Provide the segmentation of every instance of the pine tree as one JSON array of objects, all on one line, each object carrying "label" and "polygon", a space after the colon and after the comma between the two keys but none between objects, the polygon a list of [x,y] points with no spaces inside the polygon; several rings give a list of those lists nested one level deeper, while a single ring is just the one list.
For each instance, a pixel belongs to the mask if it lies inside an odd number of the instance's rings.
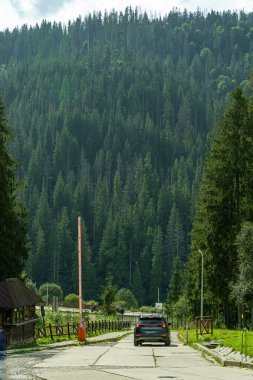
[{"label": "pine tree", "polygon": [[[238,252],[238,267],[239,271],[238,276],[236,282],[232,286],[232,296],[234,297],[239,310],[240,310],[240,318],[241,320],[242,310],[249,309],[251,314],[251,329],[253,325],[253,269],[252,265],[253,255],[253,222],[244,222],[239,234],[237,236],[236,240],[236,244]],[[245,315],[242,319],[240,325],[244,325],[246,321]]]},{"label": "pine tree", "polygon": [[216,129],[210,150],[205,161],[204,174],[200,189],[200,193],[196,217],[194,221],[191,263],[197,263],[196,257],[198,248],[203,249],[205,256],[205,266],[209,291],[213,293],[216,304],[222,303],[225,323],[229,325],[235,323],[236,312],[229,300],[230,289],[229,284],[237,275],[237,255],[235,243],[235,238],[240,229],[241,223],[245,220],[252,220],[253,216],[252,194],[253,190],[252,176],[253,170],[253,134],[251,116],[249,110],[249,98],[238,88],[232,95],[232,100],[226,110],[223,118]]},{"label": "pine tree", "polygon": [[181,264],[179,256],[177,255],[174,260],[173,264],[172,275],[170,280],[168,289],[167,302],[171,305],[172,305],[177,302],[182,292],[183,288],[183,279],[182,264]]},{"label": "pine tree", "polygon": [[143,286],[141,274],[140,267],[138,262],[136,262],[134,266],[133,276],[131,289],[137,300],[139,305],[142,306],[144,301],[144,297],[145,291]]},{"label": "pine tree", "polygon": [[180,218],[178,210],[175,203],[174,203],[171,211],[169,219],[166,233],[165,238],[165,242],[164,246],[165,250],[165,268],[169,278],[171,277],[173,265],[174,260],[178,255],[183,261],[185,257],[184,253],[185,251],[184,242],[184,238],[183,227]]},{"label": "pine tree", "polygon": [[7,143],[11,135],[11,131],[8,126],[1,97],[0,98],[0,200],[1,198],[0,207],[0,260],[1,264],[0,269],[0,280],[3,280],[9,277],[17,277],[21,272],[24,267],[28,254],[26,230],[26,212],[23,205],[18,200],[17,195],[17,191],[20,184],[15,177],[17,168],[17,164],[7,151]]},{"label": "pine tree", "polygon": [[163,294],[164,277],[163,256],[163,239],[162,232],[160,227],[157,227],[157,228],[154,235],[154,239],[152,247],[152,265],[151,269],[150,288],[150,299],[152,304],[153,304],[157,301],[158,295],[158,291],[161,298],[162,300]]},{"label": "pine tree", "polygon": [[[96,273],[94,265],[92,258],[92,251],[89,242],[89,237],[87,233],[86,223],[82,218],[82,275],[83,297],[85,301],[94,299],[100,290],[100,285],[96,280]],[[77,245],[74,251],[72,263],[72,277],[73,289],[74,293],[78,293],[78,262]]]}]

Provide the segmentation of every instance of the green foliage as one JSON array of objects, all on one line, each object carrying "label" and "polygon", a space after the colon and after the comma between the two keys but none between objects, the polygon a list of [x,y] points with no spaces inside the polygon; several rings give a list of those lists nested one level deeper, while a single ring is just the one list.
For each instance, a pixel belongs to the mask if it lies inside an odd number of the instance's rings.
[{"label": "green foliage", "polygon": [[[242,336],[246,332],[241,330],[218,329],[214,329],[213,335],[207,334],[209,335],[203,335],[196,338],[196,330],[194,329],[188,331],[188,343],[199,343],[213,341],[217,342],[219,345],[232,348],[233,350],[242,354],[245,354],[246,351],[249,356],[253,357],[253,331],[246,331],[247,337],[247,347],[244,342],[242,346]],[[186,340],[186,331],[180,330],[179,334]]]},{"label": "green foliage", "polygon": [[253,256],[253,222],[246,222],[242,224],[241,230],[237,236],[236,243],[238,253],[238,257],[239,267],[238,274],[236,282],[232,286],[232,292],[231,296],[235,298],[236,304],[239,306],[245,305],[251,308],[253,307],[253,270],[252,266]]},{"label": "green foliage", "polygon": [[85,300],[85,305],[94,306],[92,305],[97,305],[97,302],[94,300],[87,300],[86,302]]},{"label": "green foliage", "polygon": [[211,312],[215,314],[223,310],[225,323],[229,326],[236,323],[236,311],[230,297],[230,282],[238,278],[238,269],[237,264],[238,256],[236,248],[236,236],[239,232],[243,222],[247,220],[253,220],[253,209],[252,205],[253,183],[252,179],[253,169],[253,142],[252,117],[252,104],[250,98],[240,89],[233,91],[231,101],[213,134],[210,150],[205,161],[204,175],[201,184],[197,211],[192,232],[192,252],[188,266],[188,288],[187,293],[190,300],[197,303],[199,299],[199,271],[200,265],[198,249],[202,249],[204,253],[204,266],[205,302]]},{"label": "green foliage", "polygon": [[0,274],[0,281],[10,277],[18,277],[23,269],[28,255],[26,223],[26,212],[23,205],[18,199],[17,194],[20,189],[20,182],[16,178],[16,174],[18,166],[16,161],[12,157],[7,149],[7,145],[10,139],[11,131],[8,126],[1,96],[0,97],[0,200],[1,198],[0,207],[0,259],[1,263]]},{"label": "green foliage", "polygon": [[[78,323],[79,321],[79,314],[68,311],[63,312],[59,310],[55,311],[48,308],[45,308],[45,315],[44,320],[43,320],[40,309],[36,311],[36,312],[39,318],[38,321],[38,326],[42,326],[45,324],[47,327],[49,324],[54,325],[65,325],[69,322],[70,323]],[[85,313],[83,318],[88,320],[88,317]]]},{"label": "green foliage", "polygon": [[182,265],[180,261],[179,256],[176,256],[174,260],[172,272],[172,276],[169,285],[167,298],[167,302],[171,305],[175,304],[179,299],[182,293],[184,287],[183,274]]},{"label": "green foliage", "polygon": [[47,320],[48,324],[51,323],[53,325],[63,325],[65,321],[64,314],[62,312],[58,311],[50,311],[46,313],[47,315]]},{"label": "green foliage", "polygon": [[159,290],[159,295],[163,287],[163,259],[162,261],[163,253],[163,249],[162,232],[160,227],[158,227],[154,235],[154,241],[152,247],[152,256],[153,254],[152,261],[151,275],[150,286],[150,290],[151,300],[153,304],[156,302],[158,293],[158,288]]},{"label": "green foliage", "polygon": [[116,309],[114,305],[117,290],[116,286],[113,285],[113,280],[111,275],[109,274],[106,279],[106,281],[102,292],[100,297],[103,303],[103,310],[102,310],[105,314],[106,315],[112,315],[116,313]]},{"label": "green foliage", "polygon": [[133,308],[137,308],[138,305],[135,297],[131,291],[131,290],[123,288],[121,288],[116,294],[115,298],[116,304],[117,306],[117,303],[120,303],[120,307],[122,307],[128,310],[132,309]]},{"label": "green foliage", "polygon": [[[248,75],[252,67],[252,35],[253,23],[251,15],[227,12],[213,12],[207,13],[172,10],[166,17],[152,18],[128,7],[122,14],[115,11],[103,15],[96,13],[69,22],[67,26],[43,21],[40,26],[1,32],[0,86],[12,128],[16,138],[8,143],[9,151],[23,164],[18,173],[19,178],[26,181],[27,186],[19,196],[28,209],[28,234],[30,250],[26,270],[30,278],[39,286],[45,282],[56,283],[62,287],[64,294],[77,293],[77,256],[76,252],[77,218],[80,214],[86,220],[83,229],[83,299],[97,299],[108,272],[114,273],[115,285],[131,289],[140,304],[153,304],[159,287],[162,301],[165,297],[172,274],[173,261],[178,254],[183,265],[187,259],[193,218],[195,214],[199,184],[202,173],[202,161],[209,144],[207,136],[214,126],[232,88],[241,84],[249,92]],[[15,237],[24,237],[25,216],[22,210],[18,218],[6,219],[3,224],[13,236],[1,242],[5,250],[0,250],[2,264],[8,256],[8,265],[2,265],[4,276],[20,274],[27,255],[23,244],[15,246],[15,254],[11,244],[14,234],[13,226],[16,222]],[[193,307],[197,303],[198,274],[196,257],[193,269],[195,279],[191,286]],[[213,299],[217,308],[222,302],[207,289],[209,300]],[[0,155],[0,162],[4,162],[2,173],[7,169],[6,163]]]},{"label": "green foliage", "polygon": [[187,299],[186,295],[182,295],[173,305],[172,307],[171,314],[169,312],[169,315],[172,315],[176,317],[177,318],[183,318],[183,317],[187,319],[191,316],[191,307],[189,299]]},{"label": "green foliage", "polygon": [[74,307],[78,307],[79,300],[79,296],[76,294],[70,293],[72,294],[67,294],[64,299],[64,304],[70,305]]},{"label": "green foliage", "polygon": [[51,302],[52,302],[54,296],[59,298],[58,299],[60,302],[63,298],[63,292],[60,286],[54,283],[46,283],[41,285],[38,291],[39,295],[42,297],[45,302],[47,302],[47,295],[48,297],[48,301]]},{"label": "green foliage", "polygon": [[152,313],[157,313],[157,309],[153,307],[149,306],[143,306],[140,308],[140,312],[143,313],[150,313],[154,314]]},{"label": "green foliage", "polygon": [[25,285],[36,294],[38,291],[36,284],[28,277],[26,272],[24,270],[19,277],[20,280],[24,281]]},{"label": "green foliage", "polygon": [[132,284],[131,289],[134,296],[136,300],[139,305],[142,305],[143,303],[145,292],[143,285],[143,283],[140,268],[139,263],[136,263],[135,266],[133,274]]}]

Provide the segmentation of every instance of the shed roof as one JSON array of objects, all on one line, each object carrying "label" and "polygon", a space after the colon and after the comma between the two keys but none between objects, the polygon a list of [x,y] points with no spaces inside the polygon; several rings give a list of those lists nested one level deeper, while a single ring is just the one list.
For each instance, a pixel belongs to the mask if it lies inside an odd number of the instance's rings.
[{"label": "shed roof", "polygon": [[13,309],[15,308],[43,304],[43,300],[39,297],[32,291],[21,281],[17,278],[10,278],[0,282],[0,309]]}]

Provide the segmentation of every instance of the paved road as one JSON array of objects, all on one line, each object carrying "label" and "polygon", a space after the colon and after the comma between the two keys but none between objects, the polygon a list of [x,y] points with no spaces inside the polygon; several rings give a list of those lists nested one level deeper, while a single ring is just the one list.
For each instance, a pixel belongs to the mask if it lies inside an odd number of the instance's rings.
[{"label": "paved road", "polygon": [[59,380],[122,380],[130,379],[141,380],[171,379],[184,380],[253,380],[253,370],[234,368],[224,368],[210,362],[203,358],[200,353],[178,342],[175,333],[172,336],[172,345],[168,348],[161,344],[146,344],[134,348],[132,334],[115,344],[102,343],[80,347],[73,347],[65,349],[40,352],[23,355],[16,355],[7,357],[6,362],[6,368],[9,375],[9,379],[23,379],[28,380],[32,379]]}]

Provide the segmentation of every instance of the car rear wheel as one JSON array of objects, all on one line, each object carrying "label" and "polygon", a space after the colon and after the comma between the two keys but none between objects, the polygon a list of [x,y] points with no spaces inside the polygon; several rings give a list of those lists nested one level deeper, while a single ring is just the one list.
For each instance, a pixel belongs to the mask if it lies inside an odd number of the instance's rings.
[{"label": "car rear wheel", "polygon": [[165,346],[170,346],[170,340],[166,340],[165,342]]},{"label": "car rear wheel", "polygon": [[138,346],[138,344],[137,340],[134,339],[134,346]]}]

